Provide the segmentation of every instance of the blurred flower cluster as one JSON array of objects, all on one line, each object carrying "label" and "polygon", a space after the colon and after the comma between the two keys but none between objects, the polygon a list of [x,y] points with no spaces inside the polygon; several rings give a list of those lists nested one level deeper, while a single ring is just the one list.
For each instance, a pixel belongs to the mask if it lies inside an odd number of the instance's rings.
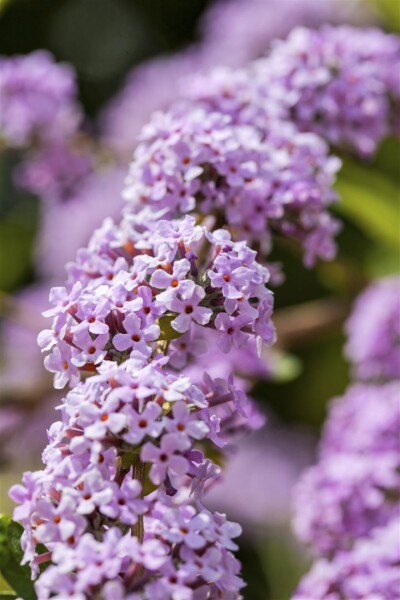
[{"label": "blurred flower cluster", "polygon": [[352,385],[343,396],[332,401],[319,448],[319,463],[305,472],[296,488],[294,527],[299,538],[312,546],[316,555],[320,557],[302,581],[293,598],[306,599],[312,594],[316,598],[352,598],[371,597],[394,598],[399,595],[398,561],[400,554],[400,356],[400,338],[398,334],[400,325],[400,278],[392,277],[373,284],[358,298],[351,316],[347,323],[348,341],[346,351],[354,367],[355,376],[363,380]]}]

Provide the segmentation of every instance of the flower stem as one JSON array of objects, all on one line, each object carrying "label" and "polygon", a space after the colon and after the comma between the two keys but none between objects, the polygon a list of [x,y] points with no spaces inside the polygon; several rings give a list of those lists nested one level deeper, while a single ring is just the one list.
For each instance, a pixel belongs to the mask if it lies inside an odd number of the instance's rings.
[{"label": "flower stem", "polygon": [[[132,478],[138,480],[141,484],[141,498],[145,497],[144,496],[144,490],[146,479],[146,466],[141,460],[139,455],[136,455],[132,465]],[[133,534],[137,537],[140,543],[143,542],[144,534],[144,530],[143,515],[138,515],[138,519],[137,523],[133,526],[132,530]]]}]

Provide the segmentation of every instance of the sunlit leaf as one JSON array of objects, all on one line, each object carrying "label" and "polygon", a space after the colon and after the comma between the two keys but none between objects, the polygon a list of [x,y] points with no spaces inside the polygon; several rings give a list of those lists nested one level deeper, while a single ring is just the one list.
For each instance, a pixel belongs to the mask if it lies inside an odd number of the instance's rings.
[{"label": "sunlit leaf", "polygon": [[160,335],[159,340],[166,341],[171,341],[180,337],[182,334],[178,332],[171,326],[171,322],[175,319],[176,315],[168,316],[162,316],[158,321],[160,328]]},{"label": "sunlit leaf", "polygon": [[345,162],[336,186],[340,199],[336,206],[336,210],[349,218],[372,239],[384,244],[397,252],[400,250],[400,234],[399,193],[396,184],[383,174],[364,165],[349,162]]}]

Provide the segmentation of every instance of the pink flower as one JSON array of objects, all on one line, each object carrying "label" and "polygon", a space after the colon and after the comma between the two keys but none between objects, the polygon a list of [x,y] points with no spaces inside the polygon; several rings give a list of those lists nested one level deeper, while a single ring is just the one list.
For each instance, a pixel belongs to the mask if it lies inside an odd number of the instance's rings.
[{"label": "pink flower", "polygon": [[179,453],[188,448],[189,446],[185,437],[174,434],[167,434],[163,436],[160,444],[160,448],[149,442],[144,445],[141,452],[141,459],[145,462],[151,462],[152,464],[149,475],[154,484],[159,485],[164,481],[169,472],[178,475],[183,475],[189,471],[189,463],[187,459]]},{"label": "pink flower", "polygon": [[199,324],[205,325],[209,322],[213,311],[209,308],[198,306],[205,296],[204,289],[196,285],[193,289],[181,294],[182,300],[176,297],[170,302],[169,307],[173,312],[177,312],[178,316],[171,322],[171,326],[177,331],[181,333],[188,331],[193,320]]}]

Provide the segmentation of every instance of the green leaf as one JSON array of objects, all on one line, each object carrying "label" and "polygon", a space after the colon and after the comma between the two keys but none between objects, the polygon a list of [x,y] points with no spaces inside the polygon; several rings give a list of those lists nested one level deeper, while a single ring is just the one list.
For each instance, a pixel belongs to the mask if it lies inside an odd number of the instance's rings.
[{"label": "green leaf", "polygon": [[182,334],[178,332],[171,326],[171,322],[175,319],[175,315],[167,315],[161,317],[158,322],[160,329],[160,335],[159,340],[164,341],[171,341],[180,337]]},{"label": "green leaf", "polygon": [[400,251],[400,234],[399,194],[396,184],[382,173],[372,169],[368,166],[346,161],[336,184],[336,188],[339,193],[339,201],[335,206],[336,210],[351,220],[372,239],[398,252]]},{"label": "green leaf", "polygon": [[17,596],[11,593],[7,592],[0,592],[0,600],[16,600],[17,598]]},{"label": "green leaf", "polygon": [[31,578],[30,568],[26,565],[22,566],[20,563],[22,559],[23,553],[20,543],[20,539],[23,532],[22,526],[17,523],[13,522],[9,515],[0,515],[0,571],[3,577],[7,582],[23,600],[36,600],[36,596]]},{"label": "green leaf", "polygon": [[398,0],[366,0],[372,6],[373,10],[377,11],[382,20],[383,20],[384,27],[390,31],[400,32],[400,12],[399,7]]},{"label": "green leaf", "polygon": [[270,353],[269,357],[272,364],[272,372],[271,379],[276,383],[287,383],[297,378],[302,373],[302,362],[297,356],[284,352],[275,351]]}]

